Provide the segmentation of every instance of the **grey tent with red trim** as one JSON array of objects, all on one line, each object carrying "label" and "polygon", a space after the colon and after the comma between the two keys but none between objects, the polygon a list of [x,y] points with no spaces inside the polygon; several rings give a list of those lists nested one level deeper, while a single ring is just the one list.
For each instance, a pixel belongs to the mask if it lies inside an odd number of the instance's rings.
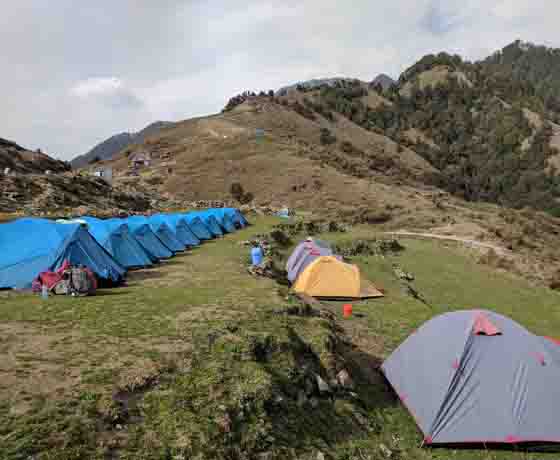
[{"label": "grey tent with red trim", "polygon": [[328,244],[319,240],[315,240],[308,238],[296,247],[290,256],[286,264],[286,268],[288,280],[293,284],[297,278],[305,269],[310,264],[319,257],[326,256],[333,256],[333,251]]},{"label": "grey tent with red trim", "polygon": [[560,443],[560,346],[553,340],[535,335],[509,318],[490,311],[470,310],[447,313],[436,317],[425,323],[399,346],[382,365],[382,371],[423,432],[425,445],[504,444],[541,444]]}]

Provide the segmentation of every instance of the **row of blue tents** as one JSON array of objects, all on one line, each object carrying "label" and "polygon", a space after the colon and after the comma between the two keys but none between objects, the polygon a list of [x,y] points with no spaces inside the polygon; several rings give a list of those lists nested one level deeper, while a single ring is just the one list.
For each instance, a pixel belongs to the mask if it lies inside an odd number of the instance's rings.
[{"label": "row of blue tents", "polygon": [[23,289],[31,287],[33,281],[41,272],[57,270],[66,259],[73,265],[84,265],[91,269],[100,279],[115,283],[123,279],[128,269],[147,267],[204,242],[248,225],[247,219],[236,208],[214,208],[209,210],[146,216],[134,216],[123,218],[100,219],[92,217],[82,217],[76,220],[56,221],[40,218],[23,218],[0,225],[0,289]]}]

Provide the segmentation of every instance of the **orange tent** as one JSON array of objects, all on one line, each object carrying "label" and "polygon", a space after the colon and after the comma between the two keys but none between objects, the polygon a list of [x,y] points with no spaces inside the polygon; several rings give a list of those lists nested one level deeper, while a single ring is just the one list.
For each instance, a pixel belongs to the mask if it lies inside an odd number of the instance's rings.
[{"label": "orange tent", "polygon": [[305,268],[305,269],[298,277],[294,287],[295,292],[305,294],[313,297],[336,298],[356,298],[381,297],[384,295],[372,286],[365,285],[366,289],[363,289],[359,269],[357,266],[344,263],[332,256],[323,256],[318,258]]}]

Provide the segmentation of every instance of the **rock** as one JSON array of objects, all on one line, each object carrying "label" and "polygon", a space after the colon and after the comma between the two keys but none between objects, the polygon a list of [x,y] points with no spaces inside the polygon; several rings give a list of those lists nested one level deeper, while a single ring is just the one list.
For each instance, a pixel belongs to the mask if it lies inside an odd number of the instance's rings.
[{"label": "rock", "polygon": [[318,375],[316,375],[316,380],[318,388],[320,393],[327,393],[331,392],[331,389],[328,383],[324,380]]},{"label": "rock", "polygon": [[221,416],[219,416],[216,420],[217,425],[218,425],[223,433],[230,433],[232,428],[232,421],[229,415],[229,414],[226,413]]},{"label": "rock", "polygon": [[388,447],[383,444],[381,444],[379,445],[379,449],[385,458],[391,458],[393,454],[393,453]]},{"label": "rock", "polygon": [[351,390],[354,389],[354,383],[349,373],[344,369],[337,374],[337,380],[341,387],[347,390]]},{"label": "rock", "polygon": [[311,376],[310,376],[305,379],[305,391],[307,396],[309,396],[313,395],[316,391],[316,386]]},{"label": "rock", "polygon": [[358,412],[354,412],[354,417],[359,425],[363,428],[367,428],[369,425],[368,419]]},{"label": "rock", "polygon": [[89,214],[90,214],[91,209],[86,206],[80,206],[76,208],[73,211],[75,215],[80,216],[85,216]]},{"label": "rock", "polygon": [[405,281],[414,281],[415,278],[414,275],[410,273],[405,271],[400,267],[394,263],[393,268],[393,273],[395,274],[396,278]]}]

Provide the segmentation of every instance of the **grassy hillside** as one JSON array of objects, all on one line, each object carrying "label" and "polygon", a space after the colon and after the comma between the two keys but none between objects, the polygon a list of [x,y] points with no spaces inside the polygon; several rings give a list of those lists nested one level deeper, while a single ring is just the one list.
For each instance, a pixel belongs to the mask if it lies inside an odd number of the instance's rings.
[{"label": "grassy hillside", "polygon": [[[117,177],[117,181],[138,181],[153,185],[155,190],[186,200],[232,198],[229,192],[232,183],[238,182],[254,195],[257,202],[263,204],[269,203],[328,212],[365,207],[382,210],[386,206],[406,205],[408,195],[423,175],[433,173],[433,168],[423,159],[407,149],[400,150],[395,142],[351,124],[342,117],[332,121],[320,118],[310,119],[298,113],[298,96],[272,100],[268,97],[256,97],[223,114],[185,121],[140,145],[125,149],[113,163]],[[125,177],[129,172],[128,157],[140,149],[148,149],[155,158],[153,165],[141,172],[139,179]],[[321,142],[324,130],[328,130],[337,140],[327,145]],[[264,129],[264,137],[256,138],[256,129]],[[418,202],[419,208],[426,204]]]},{"label": "grassy hillside", "polygon": [[[560,336],[559,293],[532,287],[523,281],[478,264],[472,251],[425,241],[402,240],[405,251],[388,257],[356,257],[364,276],[386,290],[386,298],[354,304],[354,318],[343,320],[340,303],[326,305],[321,316],[311,316],[286,297],[287,289],[268,279],[255,279],[245,271],[248,248],[238,243],[267,230],[277,221],[273,218],[258,218],[253,227],[208,243],[153,269],[131,273],[127,287],[100,292],[96,298],[50,298],[46,302],[35,296],[1,293],[0,324],[0,458],[10,459],[42,459],[101,458],[144,459],[192,458],[207,459],[317,458],[318,451],[330,459],[394,458],[535,459],[547,456],[512,452],[429,450],[420,448],[421,437],[412,420],[376,370],[382,360],[413,330],[435,314],[459,308],[486,307],[511,316],[537,334]],[[319,393],[315,381],[317,373],[327,382],[341,369],[347,370],[354,381],[354,389],[339,388],[332,394]],[[407,295],[391,271],[394,262],[415,275],[414,287],[425,297],[429,306]],[[358,226],[348,233],[325,234],[321,237],[340,244],[353,239],[374,237],[376,227]]]}]

